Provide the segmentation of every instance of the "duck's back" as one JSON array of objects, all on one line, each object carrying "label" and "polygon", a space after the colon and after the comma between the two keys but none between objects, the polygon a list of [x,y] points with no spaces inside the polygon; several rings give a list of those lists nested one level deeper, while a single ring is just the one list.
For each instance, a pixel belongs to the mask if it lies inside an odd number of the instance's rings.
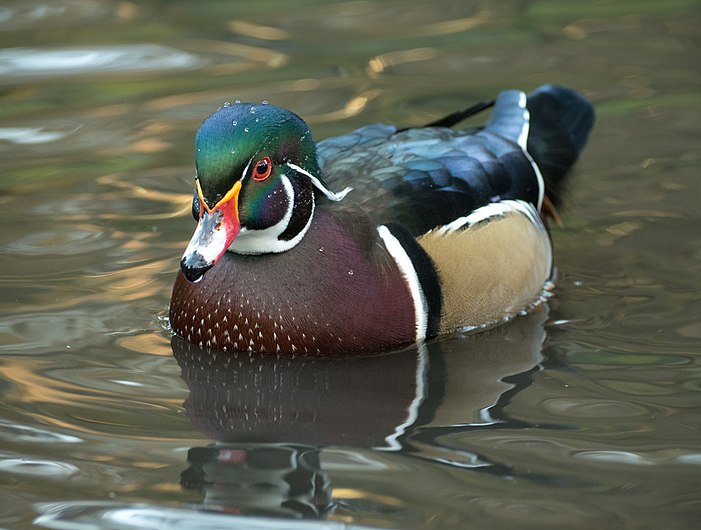
[{"label": "duck's back", "polygon": [[525,201],[540,210],[546,188],[553,193],[558,182],[574,162],[585,143],[593,122],[593,108],[583,97],[568,88],[546,85],[527,96],[519,91],[504,91],[497,98],[490,119],[484,127],[458,130],[446,127],[425,127],[401,129],[388,125],[377,124],[364,127],[349,134],[328,139],[318,143],[319,161],[329,185],[337,189],[356,188],[349,196],[354,207],[359,206],[379,224],[393,222],[402,225],[416,237],[438,226],[446,225],[484,206],[507,200]]}]

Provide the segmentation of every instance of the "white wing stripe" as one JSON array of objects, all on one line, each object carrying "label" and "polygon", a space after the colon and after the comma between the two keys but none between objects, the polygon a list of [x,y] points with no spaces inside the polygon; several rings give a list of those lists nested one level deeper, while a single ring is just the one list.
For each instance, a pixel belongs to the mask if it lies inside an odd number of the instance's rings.
[{"label": "white wing stripe", "polygon": [[536,225],[541,225],[542,223],[534,206],[526,201],[516,200],[506,200],[498,202],[491,203],[475,210],[467,216],[459,218],[446,225],[441,227],[436,230],[437,235],[445,235],[459,230],[464,229],[486,220],[503,216],[511,212],[518,211],[527,216],[532,223]]}]

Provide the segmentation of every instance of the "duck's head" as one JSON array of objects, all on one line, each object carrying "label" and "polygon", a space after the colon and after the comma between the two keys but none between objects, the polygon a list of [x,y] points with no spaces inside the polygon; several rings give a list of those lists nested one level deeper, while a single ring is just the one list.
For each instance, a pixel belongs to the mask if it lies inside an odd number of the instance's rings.
[{"label": "duck's head", "polygon": [[180,263],[186,278],[193,282],[200,280],[208,269],[213,267],[227,250],[242,254],[280,253],[291,249],[302,239],[311,223],[315,205],[315,190],[332,200],[340,200],[346,193],[332,193],[324,183],[318,163],[315,144],[307,124],[295,114],[285,109],[267,104],[238,103],[220,108],[203,122],[196,135],[196,173],[192,212],[198,225]]}]

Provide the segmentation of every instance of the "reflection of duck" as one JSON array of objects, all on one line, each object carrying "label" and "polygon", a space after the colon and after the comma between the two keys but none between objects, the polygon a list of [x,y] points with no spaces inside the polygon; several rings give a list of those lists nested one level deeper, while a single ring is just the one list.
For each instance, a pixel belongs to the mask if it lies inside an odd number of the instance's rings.
[{"label": "reflection of duck", "polygon": [[195,190],[192,213],[199,223],[182,259],[171,302],[170,319],[174,332],[191,342],[220,349],[294,353],[339,353],[378,352],[463,328],[474,328],[500,322],[538,301],[552,268],[550,240],[541,220],[547,207],[545,180],[550,193],[583,149],[593,122],[592,106],[578,94],[563,87],[543,86],[527,96],[519,91],[504,91],[497,97],[490,119],[483,128],[455,130],[450,127],[492,103],[485,103],[422,127],[403,129],[377,124],[315,144],[307,125],[292,112],[270,105],[236,104],[223,107],[206,119],[197,133]]},{"label": "reflection of duck", "polygon": [[331,489],[329,479],[320,471],[319,450],[313,447],[290,444],[218,444],[213,446],[192,448],[188,453],[189,468],[180,476],[183,487],[202,490],[205,495],[205,505],[228,506],[229,510],[249,514],[296,516],[319,518],[332,509]]},{"label": "reflection of duck", "polygon": [[515,385],[502,381],[508,376],[530,371],[541,361],[547,305],[527,316],[517,319],[506,326],[461,340],[452,339],[433,342],[423,349],[369,357],[317,358],[288,358],[245,353],[227,353],[201,349],[174,336],[171,345],[190,393],[184,407],[194,426],[218,443],[209,447],[191,449],[187,458],[191,466],[182,476],[183,485],[203,490],[207,502],[248,513],[284,514],[290,511],[314,517],[330,510],[330,481],[319,465],[319,452],[327,445],[393,450],[410,449],[413,456],[465,467],[489,466],[487,459],[455,450],[432,441],[431,433],[436,429],[484,425],[504,420],[498,406],[499,398]]}]

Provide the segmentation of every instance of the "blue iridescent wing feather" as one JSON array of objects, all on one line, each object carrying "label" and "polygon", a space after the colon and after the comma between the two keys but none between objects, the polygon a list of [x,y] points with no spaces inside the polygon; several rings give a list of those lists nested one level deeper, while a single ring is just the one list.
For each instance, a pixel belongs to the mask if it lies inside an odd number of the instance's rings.
[{"label": "blue iridescent wing feather", "polygon": [[[349,185],[357,190],[349,194],[347,207],[360,208],[378,224],[393,222],[403,225],[415,236],[464,216],[482,206],[507,199],[523,200],[538,206],[542,197],[540,172],[534,167],[533,159],[544,166],[546,179],[558,180],[575,160],[593,123],[593,112],[589,103],[572,90],[548,85],[537,90],[527,98],[519,91],[507,91],[499,95],[489,121],[481,128],[456,130],[444,127],[424,127],[403,129],[381,124],[366,126],[349,134],[324,140],[318,144],[320,165],[330,187],[340,190]],[[529,150],[533,147],[533,153],[524,153],[527,141]]]}]

